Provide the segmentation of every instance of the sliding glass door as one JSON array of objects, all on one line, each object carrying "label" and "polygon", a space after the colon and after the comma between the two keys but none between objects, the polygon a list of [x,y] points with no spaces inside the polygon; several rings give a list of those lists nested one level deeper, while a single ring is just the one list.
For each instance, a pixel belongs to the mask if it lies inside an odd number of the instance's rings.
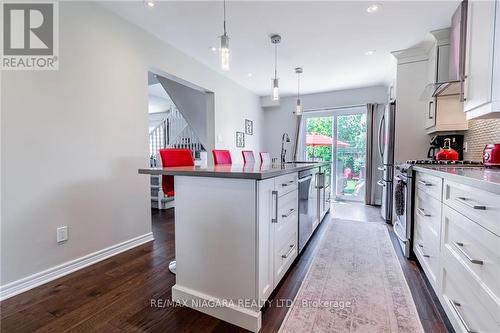
[{"label": "sliding glass door", "polygon": [[362,107],[330,110],[306,113],[304,117],[302,136],[302,150],[304,158],[309,161],[333,161],[333,169],[331,181],[336,200],[364,201],[366,180],[366,153],[367,131],[366,108]]},{"label": "sliding glass door", "polygon": [[335,187],[336,191],[335,196],[337,200],[341,200],[364,201],[366,186],[366,153],[367,131],[366,112],[353,113],[355,114],[339,115],[335,117],[336,150],[335,148]]}]

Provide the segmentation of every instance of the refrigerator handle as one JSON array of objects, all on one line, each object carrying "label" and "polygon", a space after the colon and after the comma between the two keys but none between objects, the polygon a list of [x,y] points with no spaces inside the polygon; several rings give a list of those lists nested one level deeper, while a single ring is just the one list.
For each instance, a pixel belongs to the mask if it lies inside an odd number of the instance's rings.
[{"label": "refrigerator handle", "polygon": [[380,121],[378,131],[378,145],[379,155],[381,158],[383,163],[383,154],[382,143],[383,141],[381,137],[382,129],[385,123],[385,112]]}]

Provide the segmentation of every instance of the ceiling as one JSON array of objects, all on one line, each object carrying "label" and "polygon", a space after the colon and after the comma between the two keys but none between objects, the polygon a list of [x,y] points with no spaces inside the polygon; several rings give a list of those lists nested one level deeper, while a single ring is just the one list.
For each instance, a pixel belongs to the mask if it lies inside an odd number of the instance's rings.
[{"label": "ceiling", "polygon": [[[274,50],[269,37],[273,33],[281,33],[282,41],[278,48],[278,71],[281,93],[286,96],[297,92],[297,78],[293,68],[299,66],[305,68],[301,80],[301,92],[306,93],[362,87],[387,83],[390,77],[391,51],[407,48],[416,45],[428,38],[429,31],[450,26],[451,17],[460,1],[446,1],[231,1],[227,2],[227,27],[230,38],[231,58],[231,70],[227,72],[220,71],[218,54],[210,49],[219,45],[218,36],[222,35],[222,1],[157,1],[155,7],[149,8],[141,1],[117,1],[101,3],[106,7],[128,20],[259,95],[270,95],[274,61]],[[375,3],[380,4],[380,9],[374,13],[368,13],[366,8]],[[368,50],[377,50],[373,55],[365,55]]]}]

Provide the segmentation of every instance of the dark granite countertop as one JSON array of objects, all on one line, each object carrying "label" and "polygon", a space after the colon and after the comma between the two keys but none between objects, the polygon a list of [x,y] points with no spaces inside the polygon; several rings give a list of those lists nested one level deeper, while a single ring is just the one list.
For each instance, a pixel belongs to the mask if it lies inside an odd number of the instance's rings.
[{"label": "dark granite countertop", "polygon": [[500,168],[470,167],[440,166],[431,166],[414,166],[413,169],[417,171],[431,174],[468,185],[473,186],[495,193],[500,194]]},{"label": "dark granite countertop", "polygon": [[311,162],[305,163],[268,164],[255,163],[249,164],[215,165],[210,165],[205,167],[199,166],[168,167],[166,168],[149,168],[139,169],[139,174],[185,176],[212,177],[250,179],[261,180],[295,172],[298,172],[330,164],[332,162]]}]

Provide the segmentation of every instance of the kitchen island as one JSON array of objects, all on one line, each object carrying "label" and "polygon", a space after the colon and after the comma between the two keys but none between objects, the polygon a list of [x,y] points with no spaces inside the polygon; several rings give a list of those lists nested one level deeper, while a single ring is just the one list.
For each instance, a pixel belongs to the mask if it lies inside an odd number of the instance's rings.
[{"label": "kitchen island", "polygon": [[[140,169],[139,174],[174,176],[175,198],[175,219],[176,283],[172,289],[172,300],[189,307],[257,333],[261,326],[261,309],[274,289],[283,277],[298,255],[298,209],[299,202],[298,179],[299,172],[329,166],[330,162],[311,163],[259,164],[176,167]],[[317,178],[314,183],[322,183]]]}]

